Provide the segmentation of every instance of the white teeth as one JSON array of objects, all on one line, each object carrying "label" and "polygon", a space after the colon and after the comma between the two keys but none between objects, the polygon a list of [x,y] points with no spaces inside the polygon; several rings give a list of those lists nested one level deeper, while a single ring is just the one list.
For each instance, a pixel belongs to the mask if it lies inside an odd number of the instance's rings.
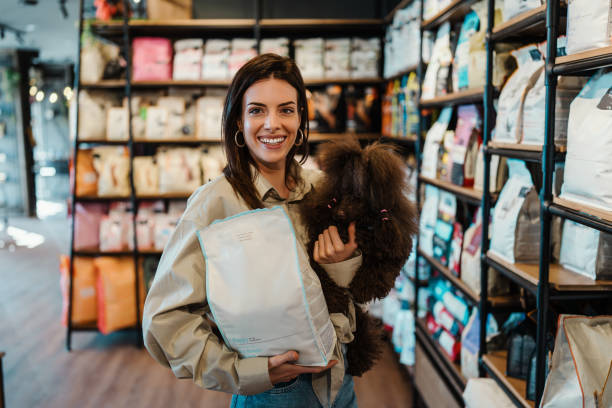
[{"label": "white teeth", "polygon": [[259,140],[263,143],[268,144],[277,144],[282,142],[286,138],[282,137],[278,137],[280,138],[262,138]]}]

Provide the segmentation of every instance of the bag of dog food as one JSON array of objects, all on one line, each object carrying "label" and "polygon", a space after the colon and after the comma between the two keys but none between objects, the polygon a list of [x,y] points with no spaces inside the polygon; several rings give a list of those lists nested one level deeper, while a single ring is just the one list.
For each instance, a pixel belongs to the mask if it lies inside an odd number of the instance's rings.
[{"label": "bag of dog food", "polygon": [[[478,366],[478,356],[480,345],[480,321],[478,308],[474,306],[470,318],[461,335],[461,371],[464,377],[468,379],[479,377]],[[489,314],[487,319],[486,330],[486,338],[488,346],[491,342],[491,339],[497,335],[499,331],[498,324],[493,315]]]},{"label": "bag of dog food", "polygon": [[442,109],[438,118],[427,133],[423,149],[423,157],[421,169],[421,176],[435,179],[437,175],[438,162],[440,147],[440,145],[451,120],[452,114],[452,107],[446,107]]},{"label": "bag of dog food", "polygon": [[119,105],[119,100],[112,93],[99,91],[82,90],[79,94],[79,113],[78,140],[104,140],[106,137],[107,112],[111,107]]},{"label": "bag of dog food", "polygon": [[97,249],[99,246],[99,230],[102,217],[106,214],[109,205],[102,203],[75,203],[75,210],[74,243],[74,250],[93,249]]},{"label": "bag of dog food", "polygon": [[110,107],[107,111],[106,134],[106,140],[127,141],[129,138],[129,123],[127,105],[122,107]]},{"label": "bag of dog food", "polygon": [[196,112],[196,138],[201,140],[205,139],[210,140],[221,140],[221,128],[223,108],[223,98],[214,96],[205,96],[197,99]]},{"label": "bag of dog food", "polygon": [[[72,300],[72,318],[71,320],[73,324],[82,324],[95,322],[97,318],[96,278],[93,258],[88,258],[74,257],[73,293]],[[60,258],[60,284],[62,292],[63,301],[62,306],[62,325],[68,326],[69,293],[70,275],[70,257],[63,254]]]},{"label": "bag of dog food", "polygon": [[528,45],[513,51],[512,54],[516,59],[518,64],[518,68],[511,76],[506,83],[500,94],[499,98],[495,132],[492,137],[494,141],[510,143],[518,143],[520,140],[520,132],[521,108],[525,97],[527,93],[534,85],[541,71],[544,70],[544,61],[540,52],[536,45]]},{"label": "bag of dog food", "polygon": [[167,110],[167,116],[165,138],[172,139],[179,139],[185,136],[186,133],[184,116],[186,111],[185,99],[181,97],[173,96],[167,97],[160,97],[157,103],[157,107]]},{"label": "bag of dog food", "polygon": [[587,50],[610,46],[612,45],[612,14],[610,11],[612,8],[612,2],[609,0],[570,0],[568,5],[567,18],[567,53],[572,54]]},{"label": "bag of dog food", "polygon": [[447,92],[452,60],[452,54],[450,46],[450,23],[445,22],[438,30],[432,53],[431,60],[426,71],[422,87],[421,99],[431,99],[437,96],[446,94]]},{"label": "bag of dog food", "polygon": [[529,172],[524,162],[519,160],[509,159],[508,164],[510,177],[501,192],[493,212],[493,218],[491,228],[491,250],[510,263],[520,262],[525,263],[537,263],[539,259],[540,233],[540,202]]},{"label": "bag of dog food", "polygon": [[[490,162],[490,174],[489,191],[492,193],[499,192],[507,180],[508,174],[506,158],[498,155],[492,155]],[[483,191],[484,187],[484,155],[482,144],[479,148],[476,160],[476,164],[474,180],[474,190]]]},{"label": "bag of dog food", "polygon": [[119,147],[109,146],[101,146],[93,149],[94,166],[98,175],[98,185],[97,192],[99,196],[113,196],[124,197],[129,196],[131,191],[129,178],[130,164],[130,159],[127,148],[123,146]]},{"label": "bag of dog food", "polygon": [[160,148],[157,153],[157,161],[159,173],[159,189],[160,193],[181,193],[192,194],[202,183],[200,161],[201,152],[197,149],[185,148]]},{"label": "bag of dog food", "polygon": [[134,184],[135,190],[137,195],[154,195],[158,193],[158,186],[159,182],[158,171],[154,156],[138,156],[133,158]]},{"label": "bag of dog food", "polygon": [[451,174],[453,165],[451,155],[454,147],[455,135],[455,130],[446,130],[444,134],[442,141],[439,148],[438,155],[437,167],[436,172],[436,178],[443,181],[447,182],[451,182]]},{"label": "bag of dog food", "polygon": [[458,115],[457,124],[454,136],[454,141],[451,153],[452,169],[450,175],[450,181],[454,184],[461,186],[469,187],[473,186],[474,182],[475,170],[479,147],[482,143],[481,132],[481,121],[479,112],[475,105],[463,105],[458,108]]},{"label": "bag of dog food", "polygon": [[497,383],[494,379],[488,378],[472,378],[468,380],[463,396],[463,397],[466,408],[489,408],[493,406],[497,408],[513,408],[517,406],[514,403]]},{"label": "bag of dog food", "polygon": [[428,255],[433,256],[433,240],[436,223],[438,215],[438,208],[440,196],[440,191],[435,187],[430,185],[426,185],[425,190],[425,198],[420,217],[419,234],[420,234],[419,241],[419,245],[421,250]]},{"label": "bag of dog food", "polygon": [[97,274],[98,316],[98,328],[102,334],[107,334],[120,329],[135,326],[137,317],[136,311],[135,276],[134,264],[132,259],[128,257],[97,257],[94,262]]},{"label": "bag of dog food", "polygon": [[[245,212],[216,222],[197,232],[206,264],[206,287],[207,297],[212,313],[227,346],[238,352],[242,358],[275,355],[294,349],[300,354],[297,364],[309,366],[324,366],[328,364],[336,342],[335,331],[331,322],[319,280],[311,266],[307,255],[296,239],[292,224],[282,207]],[[276,253],[275,257],[262,257],[261,253]]]},{"label": "bag of dog food", "polygon": [[573,201],[602,209],[606,211],[612,211],[612,143],[612,86],[612,72],[602,72],[593,76],[571,104],[568,125],[568,137],[564,176],[564,180],[561,197]]},{"label": "bag of dog food", "polygon": [[94,160],[93,151],[90,149],[77,149],[76,168],[76,196],[96,196],[98,191],[98,174],[94,166]]},{"label": "bag of dog food", "polygon": [[435,226],[433,241],[433,257],[439,261],[442,265],[447,266],[449,261],[450,250],[453,233],[453,229],[457,208],[456,196],[454,194],[441,190],[438,208],[438,215]]},{"label": "bag of dog food", "polygon": [[594,280],[607,280],[612,279],[612,235],[588,227],[574,222],[570,220],[565,220],[562,238],[560,262],[562,266],[575,272],[588,277]]},{"label": "bag of dog food", "polygon": [[532,9],[540,7],[542,4],[542,0],[505,0],[503,3],[503,21],[507,21],[516,16]]},{"label": "bag of dog food", "polygon": [[471,11],[465,18],[461,28],[457,45],[455,51],[455,55],[453,65],[453,71],[452,75],[453,79],[453,91],[456,92],[469,87],[469,77],[468,72],[470,60],[469,50],[470,46],[470,38],[480,30],[480,20],[476,12]]}]

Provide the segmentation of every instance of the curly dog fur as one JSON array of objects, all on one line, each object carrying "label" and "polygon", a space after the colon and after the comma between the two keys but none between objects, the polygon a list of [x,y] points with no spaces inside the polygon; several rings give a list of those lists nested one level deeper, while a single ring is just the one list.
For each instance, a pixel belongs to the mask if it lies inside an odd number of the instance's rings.
[{"label": "curly dog fur", "polygon": [[308,253],[312,254],[315,242],[322,231],[332,225],[337,226],[342,238],[346,243],[348,226],[353,220],[356,224],[356,239],[363,261],[348,289],[340,287],[329,277],[323,268],[311,259],[311,265],[319,276],[330,313],[348,313],[350,302],[355,302],[356,324],[355,340],[348,345],[347,357],[349,374],[360,376],[372,367],[381,353],[382,327],[358,305],[386,296],[394,285],[395,280],[410,254],[412,247],[412,237],[417,231],[418,225],[416,208],[408,198],[408,188],[405,164],[390,146],[375,142],[362,149],[356,141],[327,143],[320,148],[319,162],[325,174],[301,204],[301,213],[309,238]]}]

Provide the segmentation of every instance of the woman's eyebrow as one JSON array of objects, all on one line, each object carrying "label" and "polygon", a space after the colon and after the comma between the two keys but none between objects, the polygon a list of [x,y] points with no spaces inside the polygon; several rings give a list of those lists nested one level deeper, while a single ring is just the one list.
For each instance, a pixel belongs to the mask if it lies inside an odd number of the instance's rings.
[{"label": "woman's eyebrow", "polygon": [[289,102],[285,102],[278,105],[279,106],[284,106],[294,104],[296,104],[296,102],[292,101],[287,101]]}]

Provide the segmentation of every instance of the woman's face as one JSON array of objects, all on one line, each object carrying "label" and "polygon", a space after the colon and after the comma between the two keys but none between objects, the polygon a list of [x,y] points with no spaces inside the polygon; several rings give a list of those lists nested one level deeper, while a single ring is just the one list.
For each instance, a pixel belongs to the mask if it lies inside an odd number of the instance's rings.
[{"label": "woman's face", "polygon": [[242,129],[247,148],[260,169],[264,167],[271,170],[277,170],[284,169],[286,157],[295,142],[300,123],[300,117],[297,102],[297,90],[286,81],[273,78],[269,78],[254,83],[246,91],[243,98],[242,111]]}]

